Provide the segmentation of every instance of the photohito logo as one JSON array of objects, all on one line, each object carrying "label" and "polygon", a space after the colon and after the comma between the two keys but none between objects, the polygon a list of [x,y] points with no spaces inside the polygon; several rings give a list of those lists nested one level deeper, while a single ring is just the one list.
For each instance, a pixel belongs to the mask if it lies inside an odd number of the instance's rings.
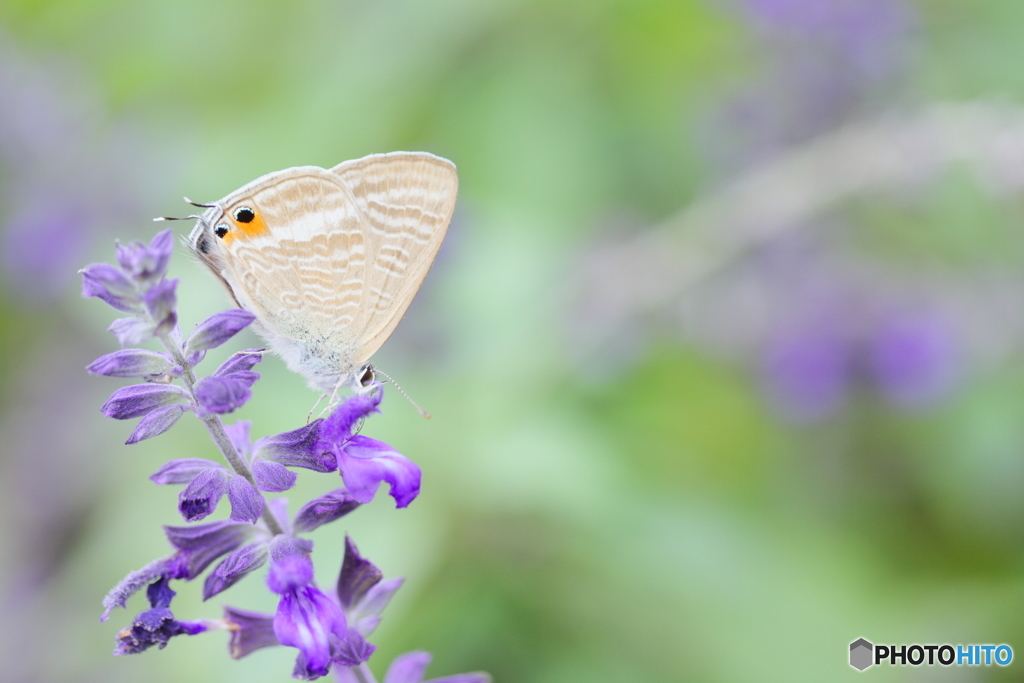
[{"label": "photohito logo", "polygon": [[1008,666],[1013,660],[1013,649],[1007,644],[935,645],[875,645],[862,637],[849,644],[849,665],[861,672],[875,664],[903,665],[918,666],[922,664],[948,666]]}]

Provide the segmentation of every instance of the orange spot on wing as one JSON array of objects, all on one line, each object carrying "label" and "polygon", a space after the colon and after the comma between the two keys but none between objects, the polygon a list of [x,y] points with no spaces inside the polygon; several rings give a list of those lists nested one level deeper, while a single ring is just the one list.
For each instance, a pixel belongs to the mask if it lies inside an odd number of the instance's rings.
[{"label": "orange spot on wing", "polygon": [[256,213],[252,221],[248,223],[241,223],[232,219],[232,223],[235,229],[231,231],[238,237],[253,237],[265,233],[268,229],[266,224],[260,214]]},{"label": "orange spot on wing", "polygon": [[268,228],[260,213],[254,212],[254,219],[248,223],[242,223],[228,216],[224,216],[232,228],[222,237],[224,245],[230,245],[234,239],[246,239],[260,235],[268,231]]}]

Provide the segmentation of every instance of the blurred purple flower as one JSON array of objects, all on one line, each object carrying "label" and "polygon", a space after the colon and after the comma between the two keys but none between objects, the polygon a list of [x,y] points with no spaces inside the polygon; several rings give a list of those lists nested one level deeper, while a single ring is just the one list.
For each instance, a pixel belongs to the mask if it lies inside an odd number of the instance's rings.
[{"label": "blurred purple flower", "polygon": [[957,344],[954,330],[945,320],[928,312],[910,312],[901,314],[891,314],[881,321],[868,343],[868,368],[877,385],[892,402],[900,406],[909,408],[926,405],[946,395],[954,382],[957,369]]},{"label": "blurred purple flower", "polygon": [[762,371],[770,401],[777,410],[787,417],[799,422],[814,421],[832,413],[844,402],[850,379],[850,350],[847,341],[834,331],[815,329],[802,329],[790,333],[771,342],[765,352]]},{"label": "blurred purple flower", "polygon": [[52,299],[61,293],[67,281],[66,273],[73,272],[87,246],[92,230],[90,224],[91,218],[86,211],[51,199],[28,207],[8,222],[0,240],[0,253],[3,259],[3,271],[8,281],[29,300]]}]

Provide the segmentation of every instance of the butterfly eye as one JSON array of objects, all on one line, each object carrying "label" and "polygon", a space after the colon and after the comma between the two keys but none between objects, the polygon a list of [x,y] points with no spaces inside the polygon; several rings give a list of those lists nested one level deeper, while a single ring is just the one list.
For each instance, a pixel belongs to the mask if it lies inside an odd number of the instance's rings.
[{"label": "butterfly eye", "polygon": [[220,224],[216,226],[214,232],[218,237],[222,238],[229,232],[229,227],[225,224]]},{"label": "butterfly eye", "polygon": [[360,375],[359,382],[361,386],[366,387],[370,386],[375,380],[375,376],[373,368],[370,366],[366,366],[363,370],[362,374]]},{"label": "butterfly eye", "polygon": [[234,217],[236,221],[247,224],[251,222],[255,219],[255,213],[251,208],[243,206],[238,208],[234,213]]}]

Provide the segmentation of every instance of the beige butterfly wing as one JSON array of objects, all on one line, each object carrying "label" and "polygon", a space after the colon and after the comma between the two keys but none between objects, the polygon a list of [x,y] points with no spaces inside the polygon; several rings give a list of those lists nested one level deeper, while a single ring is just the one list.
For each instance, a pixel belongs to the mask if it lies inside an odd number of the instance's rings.
[{"label": "beige butterfly wing", "polygon": [[366,254],[364,278],[366,288],[351,329],[356,337],[358,353],[357,364],[364,364],[391,334],[405,313],[427,274],[442,243],[455,206],[458,184],[455,166],[448,160],[427,153],[393,152],[345,162],[331,169],[349,188],[366,225],[364,234]]},{"label": "beige butterfly wing", "polygon": [[[332,386],[337,377],[357,371],[384,342],[406,311],[436,255],[453,212],[457,185],[454,164],[429,154],[397,152],[346,162],[329,171],[316,167],[298,167],[263,176],[218,202],[229,231],[222,244],[224,266],[221,275],[240,305],[254,313],[268,340],[293,368],[322,388]],[[235,219],[242,208],[252,209],[256,218],[245,224]]]}]

